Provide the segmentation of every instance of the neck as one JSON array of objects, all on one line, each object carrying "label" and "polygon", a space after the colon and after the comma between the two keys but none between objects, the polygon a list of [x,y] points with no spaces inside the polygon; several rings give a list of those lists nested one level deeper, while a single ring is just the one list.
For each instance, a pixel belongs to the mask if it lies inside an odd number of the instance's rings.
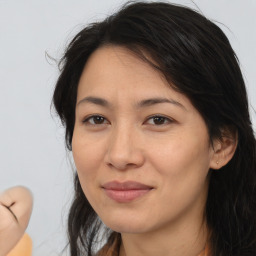
[{"label": "neck", "polygon": [[122,234],[122,242],[119,255],[122,256],[145,256],[143,255],[152,256],[198,256],[204,249],[206,244],[207,238],[207,229],[205,223],[202,224],[202,218],[192,221],[185,222],[181,220],[182,224],[178,225],[170,225],[170,227],[165,227],[164,229],[154,230],[154,232],[150,232],[141,234],[127,234],[129,233]]}]

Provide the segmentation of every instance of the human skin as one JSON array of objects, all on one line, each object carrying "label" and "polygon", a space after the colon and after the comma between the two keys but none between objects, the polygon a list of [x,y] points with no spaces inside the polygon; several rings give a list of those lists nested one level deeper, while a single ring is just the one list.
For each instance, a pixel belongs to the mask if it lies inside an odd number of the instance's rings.
[{"label": "human skin", "polygon": [[[209,168],[218,169],[227,163],[233,155],[236,144],[227,139],[215,140],[211,144],[206,125],[203,119],[187,97],[174,90],[160,73],[154,69],[124,48],[116,46],[101,47],[93,53],[87,62],[79,82],[77,95],[76,118],[72,143],[73,156],[82,188],[91,205],[104,223],[109,227],[122,234],[122,242],[120,254],[128,256],[155,255],[196,256],[202,251],[206,243],[207,231],[207,226],[204,220],[204,211],[208,191],[209,175]],[[109,190],[106,184],[113,181],[118,184],[128,181],[135,181],[147,186],[146,192],[134,199],[130,200],[131,191],[117,193]],[[118,195],[114,199],[110,194]]]},{"label": "human skin", "polygon": [[23,235],[28,224],[31,214],[32,210],[33,200],[31,192],[26,188],[21,186],[17,186],[6,190],[0,194],[0,252],[0,256],[5,256],[17,243]]}]

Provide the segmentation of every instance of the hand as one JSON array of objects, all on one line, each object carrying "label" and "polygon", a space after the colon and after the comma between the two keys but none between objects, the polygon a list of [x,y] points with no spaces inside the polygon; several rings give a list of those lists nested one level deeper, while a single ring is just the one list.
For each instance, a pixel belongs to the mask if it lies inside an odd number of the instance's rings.
[{"label": "hand", "polygon": [[0,194],[0,256],[5,256],[16,244],[20,239],[24,233],[27,227],[31,214],[32,210],[33,200],[31,192],[26,188],[21,186],[17,186],[9,189]]}]

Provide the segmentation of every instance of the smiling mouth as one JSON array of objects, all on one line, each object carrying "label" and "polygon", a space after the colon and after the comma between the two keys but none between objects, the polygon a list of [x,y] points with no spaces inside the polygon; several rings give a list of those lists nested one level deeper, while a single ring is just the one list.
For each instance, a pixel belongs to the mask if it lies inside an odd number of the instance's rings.
[{"label": "smiling mouth", "polygon": [[153,188],[153,187],[140,183],[132,181],[120,182],[116,181],[112,181],[112,182],[105,183],[102,187],[109,198],[119,203],[125,203],[130,202],[143,196],[150,192]]}]

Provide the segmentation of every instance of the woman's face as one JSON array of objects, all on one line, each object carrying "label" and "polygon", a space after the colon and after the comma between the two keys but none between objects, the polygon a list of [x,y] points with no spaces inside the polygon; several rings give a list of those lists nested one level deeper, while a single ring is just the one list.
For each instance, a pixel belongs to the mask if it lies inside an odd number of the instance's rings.
[{"label": "woman's face", "polygon": [[74,159],[82,188],[91,205],[105,224],[114,230],[122,233],[144,233],[172,226],[184,220],[194,221],[202,218],[208,190],[208,171],[213,161],[214,152],[210,144],[206,126],[201,116],[185,96],[173,90],[161,74],[124,48],[115,46],[101,47],[93,53],[86,64],[79,82],[76,109],[76,117],[72,145]]}]

